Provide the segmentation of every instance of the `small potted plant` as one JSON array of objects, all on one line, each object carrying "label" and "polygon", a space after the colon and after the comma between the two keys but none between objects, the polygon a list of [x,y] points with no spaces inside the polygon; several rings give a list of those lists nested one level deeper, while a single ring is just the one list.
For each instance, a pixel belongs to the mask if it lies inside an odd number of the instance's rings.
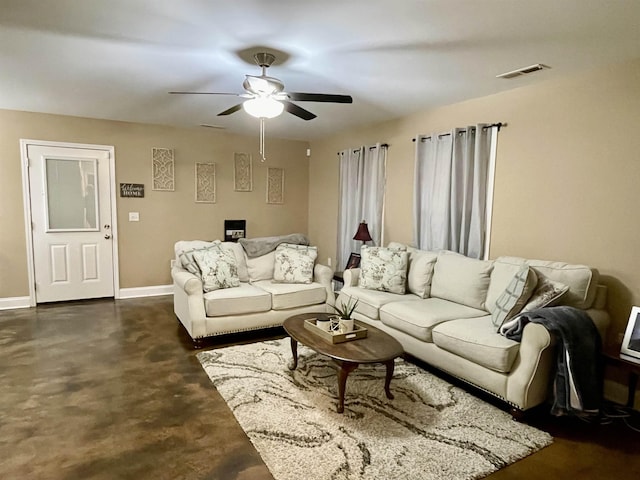
[{"label": "small potted plant", "polygon": [[339,317],[339,328],[341,332],[351,332],[354,328],[354,321],[351,316],[355,310],[359,300],[351,297],[346,301],[342,301],[339,306],[331,305],[331,306],[337,313]]}]

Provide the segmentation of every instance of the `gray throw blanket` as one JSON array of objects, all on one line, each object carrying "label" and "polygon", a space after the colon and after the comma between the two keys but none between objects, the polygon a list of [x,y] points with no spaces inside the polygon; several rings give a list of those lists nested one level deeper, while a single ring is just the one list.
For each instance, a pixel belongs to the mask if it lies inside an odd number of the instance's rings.
[{"label": "gray throw blanket", "polygon": [[521,341],[524,328],[529,322],[542,324],[548,331],[556,335],[559,340],[557,351],[557,366],[554,387],[554,402],[550,413],[556,415],[598,415],[601,406],[602,396],[602,364],[600,356],[602,346],[599,332],[586,312],[572,307],[558,306],[535,310],[520,315],[502,325],[499,332],[511,340]]},{"label": "gray throw blanket", "polygon": [[241,238],[237,241],[241,244],[249,258],[253,258],[261,256],[275,250],[280,243],[285,243],[301,245],[309,245],[309,240],[302,234],[296,233],[287,235],[268,237],[262,237],[250,239]]}]

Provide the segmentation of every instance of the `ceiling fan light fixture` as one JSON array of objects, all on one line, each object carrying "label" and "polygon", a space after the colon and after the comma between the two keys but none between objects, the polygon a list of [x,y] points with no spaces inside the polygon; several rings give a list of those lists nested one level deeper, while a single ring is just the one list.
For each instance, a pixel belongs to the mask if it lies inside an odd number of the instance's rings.
[{"label": "ceiling fan light fixture", "polygon": [[284,112],[284,105],[280,102],[272,98],[266,97],[258,97],[245,101],[242,105],[243,109],[250,115],[257,118],[273,118],[278,116]]}]

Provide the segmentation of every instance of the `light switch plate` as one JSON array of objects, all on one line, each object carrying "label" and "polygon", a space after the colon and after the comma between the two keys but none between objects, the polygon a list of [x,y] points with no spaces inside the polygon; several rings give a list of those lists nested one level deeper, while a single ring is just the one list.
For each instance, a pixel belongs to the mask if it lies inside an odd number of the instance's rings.
[{"label": "light switch plate", "polygon": [[129,221],[132,222],[138,222],[139,220],[139,212],[129,212]]}]

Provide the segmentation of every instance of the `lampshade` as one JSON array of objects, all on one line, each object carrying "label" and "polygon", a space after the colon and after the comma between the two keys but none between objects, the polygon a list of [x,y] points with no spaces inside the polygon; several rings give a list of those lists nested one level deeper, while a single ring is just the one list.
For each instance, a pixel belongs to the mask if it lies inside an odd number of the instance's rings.
[{"label": "lampshade", "polygon": [[364,220],[359,224],[358,229],[353,239],[365,242],[373,240],[369,232],[367,225],[367,224]]},{"label": "lampshade", "polygon": [[281,114],[284,110],[284,106],[281,102],[269,97],[258,97],[245,101],[242,105],[244,110],[249,114],[257,118],[273,118]]}]

